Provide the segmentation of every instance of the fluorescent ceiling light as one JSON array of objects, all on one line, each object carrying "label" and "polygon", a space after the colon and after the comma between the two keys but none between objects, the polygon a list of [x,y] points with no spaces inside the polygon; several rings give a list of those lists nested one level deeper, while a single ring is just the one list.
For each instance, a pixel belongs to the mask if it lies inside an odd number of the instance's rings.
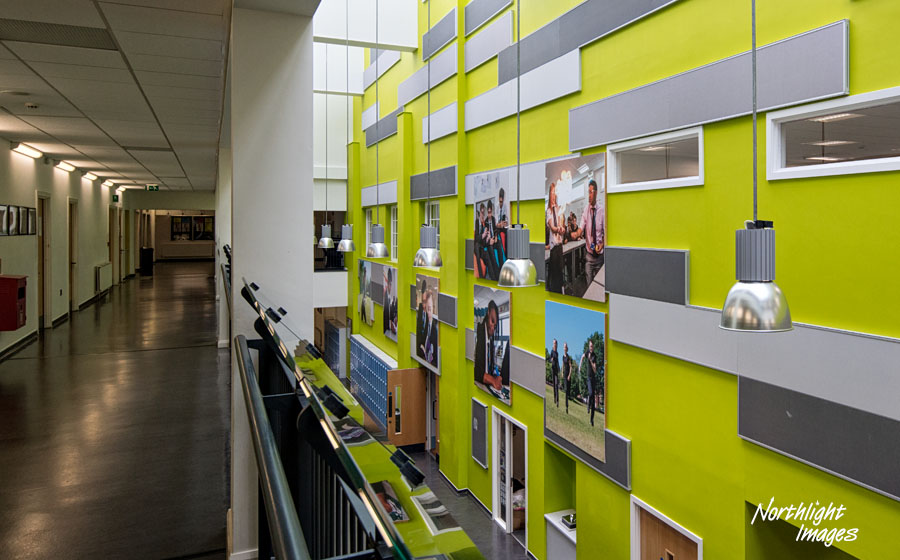
[{"label": "fluorescent ceiling light", "polygon": [[102,187],[103,186],[110,188],[114,186],[114,182],[113,184],[110,180],[106,180],[102,183]]},{"label": "fluorescent ceiling light", "polygon": [[12,143],[11,149],[18,153],[34,159],[42,158],[43,153],[31,147],[21,143]]},{"label": "fluorescent ceiling light", "polygon": [[639,148],[638,151],[648,152],[652,152],[661,151],[666,149],[665,145],[660,146],[656,145],[658,146],[650,146]]},{"label": "fluorescent ceiling light", "polygon": [[855,141],[843,140],[830,140],[826,141],[821,141],[805,143],[808,145],[821,146],[825,147],[834,146],[838,146],[854,144],[859,143]]},{"label": "fluorescent ceiling light", "polygon": [[813,161],[831,162],[842,161],[847,158],[834,157],[826,156],[815,156],[811,157],[804,158]]},{"label": "fluorescent ceiling light", "polygon": [[116,190],[117,193],[121,193],[128,189],[124,188],[126,187],[118,187]]},{"label": "fluorescent ceiling light", "polygon": [[83,176],[86,179],[90,181],[95,181],[99,178],[96,175],[90,172],[85,172]]},{"label": "fluorescent ceiling light", "polygon": [[71,164],[67,162],[63,161],[59,161],[56,166],[56,168],[63,170],[67,172],[71,172],[75,171],[76,167]]},{"label": "fluorescent ceiling light", "polygon": [[808,119],[813,122],[825,123],[851,119],[864,116],[865,115],[853,113],[838,113],[829,115]]}]

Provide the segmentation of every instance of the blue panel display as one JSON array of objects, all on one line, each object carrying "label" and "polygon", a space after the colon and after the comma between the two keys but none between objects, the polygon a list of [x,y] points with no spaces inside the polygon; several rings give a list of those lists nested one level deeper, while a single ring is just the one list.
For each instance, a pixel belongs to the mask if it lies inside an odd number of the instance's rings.
[{"label": "blue panel display", "polygon": [[350,345],[350,371],[351,391],[369,415],[382,429],[386,431],[387,405],[387,373],[390,367],[356,340],[351,338]]}]

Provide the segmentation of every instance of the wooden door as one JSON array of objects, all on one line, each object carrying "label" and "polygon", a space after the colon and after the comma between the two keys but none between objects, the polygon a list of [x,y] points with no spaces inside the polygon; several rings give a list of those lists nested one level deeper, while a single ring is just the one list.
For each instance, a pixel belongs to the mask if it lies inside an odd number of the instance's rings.
[{"label": "wooden door", "polygon": [[426,436],[426,379],[424,370],[420,368],[390,370],[387,375],[388,393],[388,401],[387,432],[390,443],[396,446],[402,446],[424,444]]},{"label": "wooden door", "polygon": [[697,560],[697,544],[678,531],[640,507],[640,524],[641,560]]}]

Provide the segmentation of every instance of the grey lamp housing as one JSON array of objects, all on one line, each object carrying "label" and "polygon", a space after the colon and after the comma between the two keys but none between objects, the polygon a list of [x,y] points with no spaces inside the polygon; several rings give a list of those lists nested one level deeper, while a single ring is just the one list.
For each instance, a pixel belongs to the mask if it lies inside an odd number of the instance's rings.
[{"label": "grey lamp housing", "polygon": [[318,242],[318,248],[323,249],[330,249],[334,248],[334,244],[333,240],[331,236],[332,232],[331,226],[327,224],[323,224],[321,227],[321,236]]},{"label": "grey lamp housing", "polygon": [[371,241],[367,248],[367,252],[366,256],[369,258],[386,258],[389,254],[388,250],[384,242],[385,236],[385,232],[383,226],[379,224],[374,224],[371,229]]},{"label": "grey lamp housing", "polygon": [[434,226],[423,225],[420,230],[420,248],[417,252],[414,258],[414,267],[442,267],[442,259],[437,244],[437,230]]},{"label": "grey lamp housing", "polygon": [[508,258],[503,265],[499,274],[498,285],[502,287],[529,287],[538,285],[536,268],[530,258],[529,231],[523,224],[514,224],[507,231],[507,246]]},{"label": "grey lamp housing", "polygon": [[353,239],[353,228],[352,224],[346,224],[342,226],[341,240],[338,245],[338,252],[351,252],[355,250],[355,245]]}]

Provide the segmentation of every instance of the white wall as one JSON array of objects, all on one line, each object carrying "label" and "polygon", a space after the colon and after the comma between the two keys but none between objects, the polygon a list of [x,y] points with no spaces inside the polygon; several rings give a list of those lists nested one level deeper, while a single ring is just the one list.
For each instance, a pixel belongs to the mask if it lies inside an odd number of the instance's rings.
[{"label": "white wall", "polygon": [[147,191],[134,189],[125,191],[121,194],[120,199],[124,208],[149,210],[154,209],[181,210],[216,210],[216,194],[212,191],[185,192],[181,191]]},{"label": "white wall", "polygon": [[314,91],[319,92],[325,92],[361,96],[363,92],[363,76],[365,61],[365,47],[348,46],[341,44],[315,43],[314,48],[315,63],[314,68]]},{"label": "white wall", "polygon": [[[218,327],[218,344],[220,348],[228,347],[231,343],[229,326],[230,320],[230,315],[226,298],[230,295],[225,292],[222,276],[222,264],[227,262],[224,252],[223,247],[232,243],[231,228],[232,168],[232,153],[230,147],[220,146],[219,151],[218,171],[216,195],[216,213],[217,217],[216,230],[216,281]],[[226,101],[226,110],[230,111],[230,107]]]},{"label": "white wall", "polygon": [[[379,0],[378,38],[380,47],[411,52],[418,48],[417,4],[418,0]],[[346,7],[347,0],[322,0],[315,14],[314,23],[316,41],[343,44],[347,36]],[[376,2],[372,0],[349,0],[349,40],[351,45],[371,47],[375,46],[375,24]]]},{"label": "white wall", "polygon": [[[5,138],[0,143],[0,204],[37,207],[38,193],[49,198],[49,217],[50,269],[47,276],[50,296],[45,314],[49,322],[67,313],[69,290],[68,265],[68,198],[77,199],[77,238],[78,242],[75,307],[94,297],[94,266],[108,261],[108,209],[111,199],[109,190],[98,182],[93,183],[84,179],[78,174],[71,174],[44,163],[12,152]],[[37,260],[38,236],[0,236],[0,259],[2,263],[2,274],[28,275],[26,327],[16,331],[0,333],[0,352],[38,330]]]}]

